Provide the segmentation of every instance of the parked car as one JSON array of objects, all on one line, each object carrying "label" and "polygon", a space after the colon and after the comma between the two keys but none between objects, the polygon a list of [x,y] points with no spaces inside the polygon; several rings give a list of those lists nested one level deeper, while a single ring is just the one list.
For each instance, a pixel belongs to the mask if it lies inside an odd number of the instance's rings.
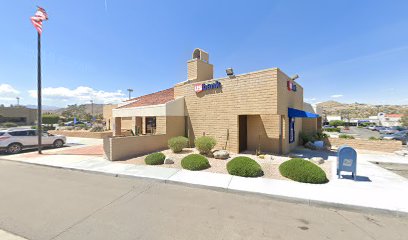
[{"label": "parked car", "polygon": [[[34,148],[38,147],[38,140],[37,131],[32,129],[11,129],[0,131],[0,150],[4,150],[8,153],[15,154],[20,152],[24,149],[30,148]],[[47,146],[51,146],[57,148],[62,147],[66,142],[66,137],[61,135],[54,135],[44,132],[42,138],[42,145]]]},{"label": "parked car", "polygon": [[377,126],[373,125],[366,127],[370,130],[374,130],[373,131],[375,130]]},{"label": "parked car", "polygon": [[386,127],[381,126],[377,126],[372,130],[374,131],[378,131],[386,129]]},{"label": "parked car", "polygon": [[335,128],[335,126],[327,125],[325,125],[321,128],[326,129]]},{"label": "parked car", "polygon": [[401,141],[403,142],[401,143],[406,145],[408,141],[408,132],[406,129],[405,131],[401,131],[393,134],[382,135],[381,138],[387,140],[397,140]]},{"label": "parked car", "polygon": [[401,128],[397,127],[386,127],[385,129],[379,130],[380,134],[394,134],[399,132]]},{"label": "parked car", "polygon": [[93,125],[89,122],[83,121],[76,121],[75,125],[74,122],[75,121],[70,121],[68,122],[67,122],[63,125],[68,126],[73,126],[81,124],[83,124],[89,127]]}]

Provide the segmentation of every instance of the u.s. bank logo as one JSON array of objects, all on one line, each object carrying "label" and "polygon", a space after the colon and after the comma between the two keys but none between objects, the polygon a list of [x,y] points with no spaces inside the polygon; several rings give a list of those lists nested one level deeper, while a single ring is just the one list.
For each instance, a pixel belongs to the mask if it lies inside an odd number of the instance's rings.
[{"label": "u.s. bank logo", "polygon": [[194,89],[196,93],[197,93],[207,90],[213,89],[217,89],[222,87],[221,83],[218,81],[214,81],[216,82],[205,84],[198,84],[194,86]]}]

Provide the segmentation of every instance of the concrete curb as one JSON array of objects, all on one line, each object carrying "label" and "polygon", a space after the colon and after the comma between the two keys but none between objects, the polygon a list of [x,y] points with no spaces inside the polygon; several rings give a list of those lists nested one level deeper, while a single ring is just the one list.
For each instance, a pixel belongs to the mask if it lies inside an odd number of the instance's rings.
[{"label": "concrete curb", "polygon": [[303,198],[293,197],[275,194],[247,191],[221,187],[217,186],[210,186],[206,185],[172,180],[170,178],[182,170],[180,169],[176,172],[166,179],[161,179],[152,177],[123,174],[118,174],[106,172],[74,168],[59,166],[49,165],[38,163],[27,162],[0,158],[0,160],[17,163],[60,169],[64,169],[68,170],[101,175],[125,178],[141,179],[143,180],[168,184],[212,190],[220,192],[225,192],[229,193],[260,197],[298,204],[302,204],[314,207],[319,207],[356,212],[371,214],[375,214],[388,215],[396,217],[408,218],[408,212],[370,207],[356,205],[322,201]]}]

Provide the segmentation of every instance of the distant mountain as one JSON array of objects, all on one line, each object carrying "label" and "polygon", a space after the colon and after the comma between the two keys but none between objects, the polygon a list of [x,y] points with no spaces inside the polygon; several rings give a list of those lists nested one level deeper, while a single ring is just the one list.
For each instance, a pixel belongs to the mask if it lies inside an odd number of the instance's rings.
[{"label": "distant mountain", "polygon": [[[46,105],[42,105],[42,109],[45,111],[53,111],[61,108],[59,107]],[[37,105],[26,105],[25,107],[32,109],[37,109]]]},{"label": "distant mountain", "polygon": [[327,101],[316,104],[316,106],[318,113],[328,115],[333,115],[344,116],[349,115],[350,118],[367,118],[370,116],[375,116],[379,113],[382,112],[390,114],[408,114],[408,105],[376,105],[360,103],[354,103],[350,104],[342,103],[334,101]]},{"label": "distant mountain", "polygon": [[[93,114],[96,115],[103,114],[103,108],[104,104],[93,104]],[[91,114],[92,114],[92,104],[82,104],[78,106],[85,106],[85,112]],[[61,115],[67,108],[59,108],[55,110],[49,110],[49,112]]]}]

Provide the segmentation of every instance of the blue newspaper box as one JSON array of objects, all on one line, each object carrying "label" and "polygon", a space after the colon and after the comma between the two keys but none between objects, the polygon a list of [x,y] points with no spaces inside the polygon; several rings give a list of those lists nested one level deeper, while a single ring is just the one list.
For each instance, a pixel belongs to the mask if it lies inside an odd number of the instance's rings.
[{"label": "blue newspaper box", "polygon": [[349,146],[343,145],[338,149],[337,158],[338,156],[337,169],[337,174],[339,179],[340,177],[341,171],[351,172],[354,179],[355,181],[356,179],[356,174],[357,158],[357,154],[355,150]]}]

